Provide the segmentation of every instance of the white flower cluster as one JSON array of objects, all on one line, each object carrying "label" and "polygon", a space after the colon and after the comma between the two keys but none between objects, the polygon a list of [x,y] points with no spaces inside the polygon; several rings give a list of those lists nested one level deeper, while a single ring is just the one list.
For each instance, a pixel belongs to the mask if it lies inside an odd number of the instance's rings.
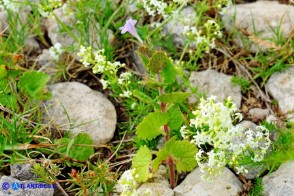
[{"label": "white flower cluster", "polygon": [[56,61],[59,60],[59,57],[62,53],[63,51],[62,46],[59,42],[57,43],[53,46],[49,48],[49,54],[51,59]]},{"label": "white flower cluster", "polygon": [[130,80],[133,75],[131,72],[124,72],[119,75],[118,79],[116,75],[119,69],[125,66],[126,65],[119,62],[115,62],[113,63],[111,62],[106,60],[106,56],[104,54],[104,49],[96,51],[93,52],[91,47],[87,47],[81,46],[79,51],[77,55],[82,58],[79,60],[82,62],[84,66],[89,67],[87,66],[93,65],[92,70],[94,74],[99,73],[97,74],[102,74],[104,78],[100,79],[100,81],[103,87],[103,89],[105,89],[110,85],[115,83],[120,85],[121,89],[123,89],[121,93],[119,95],[120,97],[129,98],[132,94],[132,93],[128,88],[129,83],[130,85]]},{"label": "white flower cluster", "polygon": [[215,2],[215,7],[220,11],[218,12],[222,15],[225,14],[225,13],[229,7],[231,4],[232,6],[232,1],[230,0],[219,0]]},{"label": "white flower cluster", "polygon": [[174,0],[172,1],[168,4],[166,3],[162,0],[143,0],[144,9],[148,12],[149,15],[154,16],[157,14],[161,14],[164,18],[166,18],[174,14],[175,11],[177,6],[181,3],[185,3],[187,1],[183,0]]},{"label": "white flower cluster", "polygon": [[131,72],[125,72],[121,74],[120,75],[120,76],[118,80],[118,83],[122,85],[122,84],[127,83],[127,85],[130,81],[128,80],[131,78],[132,74]]},{"label": "white flower cluster", "polygon": [[14,12],[18,12],[22,4],[20,2],[13,0],[0,0],[0,6],[1,10],[10,10]]},{"label": "white flower cluster", "polygon": [[187,37],[189,39],[193,42],[195,43],[196,47],[206,51],[207,53],[211,50],[210,49],[217,47],[215,45],[215,41],[217,38],[221,38],[223,34],[222,33],[219,25],[216,21],[211,19],[212,20],[208,20],[204,25],[204,29],[202,31],[201,29],[199,30],[194,26],[185,26],[184,28],[184,32],[183,32]]},{"label": "white flower cluster", "polygon": [[54,8],[58,8],[58,7],[62,6],[62,1],[60,0],[48,0],[44,2],[42,2],[39,4],[38,5],[38,10],[41,15],[41,16],[45,17],[49,17],[51,15]]},{"label": "white flower cluster", "polygon": [[[242,165],[242,160],[249,157],[254,162],[258,162],[262,161],[271,143],[269,136],[269,132],[264,126],[258,126],[255,131],[250,130],[250,129],[244,132],[244,128],[240,125],[235,126],[234,123],[242,120],[242,115],[238,111],[237,106],[229,99],[224,103],[216,103],[216,97],[210,97],[207,101],[201,98],[198,110],[194,111],[195,119],[190,119],[190,126],[197,130],[193,132],[188,130],[187,127],[182,127],[181,132],[183,138],[186,139],[194,138],[190,141],[195,143],[199,149],[199,150],[195,157],[201,170],[204,174],[201,178],[212,181],[214,177],[219,175],[223,172],[223,168],[227,165],[234,167],[237,171],[237,173],[244,173],[248,172],[246,165]],[[204,147],[207,147],[211,151],[204,150]]]},{"label": "white flower cluster", "polygon": [[139,176],[134,176],[135,172],[135,169],[131,169],[133,170],[128,170],[123,173],[118,182],[118,183],[122,190],[121,196],[137,196],[139,195],[136,190],[138,188],[139,184],[136,180],[137,179],[135,178]]},{"label": "white flower cluster", "polygon": [[106,72],[110,72],[111,74],[115,74],[118,70],[120,68],[124,66],[124,64],[119,63],[121,62],[116,62],[112,63],[112,62],[106,60],[106,56],[104,54],[104,49],[92,52],[92,50],[91,46],[90,46],[86,48],[83,46],[81,46],[80,49],[79,53],[77,55],[82,58],[79,60],[82,62],[84,66],[88,67],[89,65],[93,65],[93,73],[95,74],[97,73],[102,74]]}]

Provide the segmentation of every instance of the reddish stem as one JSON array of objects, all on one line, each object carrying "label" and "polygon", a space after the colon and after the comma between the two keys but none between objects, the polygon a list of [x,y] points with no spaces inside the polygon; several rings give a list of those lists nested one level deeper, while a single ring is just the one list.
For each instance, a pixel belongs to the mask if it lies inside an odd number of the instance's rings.
[{"label": "reddish stem", "polygon": [[[172,158],[170,156],[167,161],[168,162],[170,177],[170,185],[172,189],[174,188],[176,184],[175,183],[175,171],[174,162]],[[169,129],[168,124],[166,124],[164,125],[165,139],[165,144],[170,138]],[[166,112],[166,103],[162,102],[160,103],[161,111],[162,112]],[[161,86],[159,89],[159,93],[161,94],[165,94],[164,90]],[[160,75],[161,74],[157,74],[157,76],[158,82],[162,82]]]},{"label": "reddish stem", "polygon": [[172,158],[170,156],[168,159],[169,170],[170,172],[170,185],[172,189],[174,189],[176,184],[175,179],[175,171],[174,162]]}]

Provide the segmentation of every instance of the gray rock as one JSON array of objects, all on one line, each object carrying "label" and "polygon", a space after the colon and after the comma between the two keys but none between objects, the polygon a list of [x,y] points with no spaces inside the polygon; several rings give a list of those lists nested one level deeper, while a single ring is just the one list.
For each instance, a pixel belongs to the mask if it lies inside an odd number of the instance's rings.
[{"label": "gray rock", "polygon": [[278,118],[277,117],[273,115],[270,115],[266,118],[266,122],[272,123],[276,123],[278,120]]},{"label": "gray rock", "polygon": [[0,32],[4,31],[8,26],[8,15],[6,11],[0,11]]},{"label": "gray rock", "polygon": [[[169,183],[167,179],[167,170],[165,166],[161,165],[160,165],[157,171],[153,176],[152,178],[148,179],[148,181],[147,182],[140,185],[139,186],[136,190],[137,194],[140,195],[146,195],[155,196],[162,195],[173,196],[174,194],[173,190],[170,187]],[[120,193],[123,191],[123,188],[121,184],[116,184],[115,187],[115,192]],[[118,194],[113,194],[116,195]]]},{"label": "gray rock", "polygon": [[[231,82],[231,78],[233,77],[218,72],[214,70],[209,69],[209,70],[198,72],[192,72],[192,73],[189,79],[192,88],[193,87],[198,87],[198,92],[205,92],[207,97],[214,96],[216,96],[218,101],[222,101],[229,97],[230,96],[234,102],[235,103],[237,104],[238,108],[240,107],[241,103],[241,90],[240,86],[234,86]],[[194,103],[197,101],[195,97],[196,96],[192,96],[188,98],[190,103]]]},{"label": "gray rock", "polygon": [[126,10],[126,12],[133,13],[139,10],[138,7],[138,1],[136,0],[130,0],[128,3]]},{"label": "gray rock", "polygon": [[137,191],[138,195],[145,195],[147,194],[149,196],[156,196],[160,195],[165,196],[173,196],[174,194],[173,190],[172,190],[169,186],[162,182],[158,183],[152,182],[154,183],[146,183],[140,186]]},{"label": "gray rock", "polygon": [[[54,188],[32,188],[33,187],[32,185],[36,186],[35,184],[41,185],[39,184],[44,184],[46,183],[42,183],[33,181],[20,181],[14,178],[7,176],[2,176],[1,180],[0,181],[1,186],[2,186],[0,190],[0,196],[5,196],[9,195],[14,196],[28,196],[26,195],[33,196],[53,196],[54,190]],[[19,188],[14,190],[12,187],[16,187],[12,184],[14,183],[19,183],[19,185],[22,184],[22,185],[27,188]],[[6,190],[3,189],[3,183],[5,183],[5,184],[8,189]],[[30,185],[31,188],[29,188]]]},{"label": "gray rock", "polygon": [[[197,14],[194,9],[190,6],[189,6],[185,8],[181,11],[181,12],[174,16],[163,28],[163,34],[168,35],[172,35],[174,44],[179,47],[182,47],[186,44],[184,43],[188,40],[185,38],[184,31],[184,27],[187,26],[194,26],[197,21]],[[195,46],[195,43],[191,43],[191,47]]]},{"label": "gray rock", "polygon": [[238,195],[239,192],[242,191],[242,184],[238,179],[229,169],[225,168],[224,173],[223,175],[218,177],[213,183],[207,182],[202,180],[200,176],[202,175],[200,168],[197,168],[191,172],[180,185],[175,188],[174,191],[176,196],[209,196],[213,195],[226,196]]},{"label": "gray rock", "polygon": [[[243,4],[235,5],[230,7],[224,15],[223,20],[226,28],[230,33],[234,33],[239,32],[243,29],[251,36],[257,36],[250,39],[256,44],[249,44],[249,50],[253,52],[257,52],[259,47],[263,51],[267,48],[274,48],[274,42],[267,42],[261,40],[272,39],[277,39],[276,32],[279,30],[284,37],[289,37],[294,27],[294,11],[293,6],[290,5],[280,4],[276,1],[260,1],[255,3]],[[239,34],[235,36],[235,41],[238,45],[242,47],[246,46],[246,42],[247,38]]]},{"label": "gray rock", "polygon": [[28,53],[30,53],[31,51],[38,52],[36,51],[40,50],[40,46],[38,42],[33,38],[28,38],[26,41],[24,48],[24,51]]},{"label": "gray rock", "polygon": [[294,122],[294,71],[294,67],[291,67],[281,72],[276,73],[270,77],[265,86],[266,90],[273,96],[273,98],[277,100],[281,111],[287,114],[287,119],[288,117],[291,122]]},{"label": "gray rock", "polygon": [[147,72],[143,62],[142,61],[140,57],[136,52],[132,51],[130,52],[133,63],[134,61],[135,69],[136,71],[142,74],[147,74]]},{"label": "gray rock", "polygon": [[174,194],[173,190],[170,187],[170,185],[167,179],[167,169],[165,166],[161,165],[158,169],[156,173],[157,174],[154,174],[153,178],[149,179],[147,183],[142,184],[137,190],[138,194],[140,195],[144,195],[149,192],[149,195],[152,196],[164,195],[169,196],[173,196]]},{"label": "gray rock", "polygon": [[251,131],[256,131],[256,129],[257,125],[254,123],[250,121],[245,120],[243,121],[237,125],[241,125],[243,128],[243,130],[244,132],[248,130],[249,129],[253,130]]},{"label": "gray rock", "polygon": [[51,121],[62,129],[67,130],[74,134],[81,133],[88,133],[91,137],[96,145],[104,144],[111,140],[114,134],[116,123],[116,112],[114,107],[111,102],[107,99],[99,92],[92,90],[86,85],[76,82],[66,82],[64,83],[58,83],[48,87],[52,94],[52,99],[45,102],[46,110],[46,115],[42,116],[45,122],[49,122]]},{"label": "gray rock", "polygon": [[[55,17],[52,17],[45,20],[44,25],[45,29],[48,31],[48,35],[53,45],[57,43],[59,43],[64,47],[73,50],[73,54],[78,60],[79,58],[76,54],[79,49],[80,33],[75,27],[74,29],[74,27],[78,21],[77,21],[73,12],[69,14],[63,12],[62,8],[58,8],[53,11],[56,16],[58,19],[57,21]],[[100,41],[100,37],[99,36],[101,31],[98,23],[91,23],[89,27],[89,35],[90,45],[92,45],[94,49],[95,48],[99,48]],[[64,23],[69,29],[71,33],[70,35],[67,31],[62,31],[61,25],[59,24],[60,22]],[[108,30],[107,33],[108,37],[108,41],[111,42],[114,37],[112,30]]]},{"label": "gray rock", "polygon": [[43,49],[41,54],[38,56],[36,62],[37,60],[38,64],[40,67],[39,71],[42,71],[46,73],[50,76],[50,77],[52,81],[53,77],[56,73],[58,69],[58,68],[55,62],[51,60],[50,54],[48,49]]},{"label": "gray rock", "polygon": [[263,180],[264,195],[267,196],[287,196],[294,195],[294,162],[292,161],[282,164],[278,170],[264,177]]},{"label": "gray rock", "polygon": [[252,119],[257,120],[264,120],[270,113],[271,112],[267,109],[255,108],[253,108],[249,110],[249,115],[250,115]]},{"label": "gray rock", "polygon": [[[281,119],[273,115],[269,115],[266,119],[266,122],[275,124],[279,129],[281,129],[285,128],[285,122]],[[270,133],[274,135],[271,136],[275,136],[273,138],[275,141],[277,138],[277,134],[276,132],[272,132]]]},{"label": "gray rock", "polygon": [[11,166],[10,164],[11,176],[11,177],[16,178],[20,180],[31,180],[39,177],[38,176],[32,172],[32,165],[30,164],[12,164]]},{"label": "gray rock", "polygon": [[[0,32],[7,28],[7,31],[5,32],[11,32],[11,29],[14,29],[14,31],[23,31],[23,28],[26,23],[27,25],[28,19],[28,15],[29,15],[31,10],[30,6],[26,6],[24,2],[24,0],[19,0],[21,1],[18,1],[20,6],[19,11],[18,9],[17,13],[14,11],[12,11],[15,16],[17,16],[17,19],[13,19],[14,22],[12,26],[10,21],[9,20],[8,14],[6,10],[1,10],[1,5],[0,8]],[[28,34],[26,30],[25,32],[24,32],[26,36]]]}]

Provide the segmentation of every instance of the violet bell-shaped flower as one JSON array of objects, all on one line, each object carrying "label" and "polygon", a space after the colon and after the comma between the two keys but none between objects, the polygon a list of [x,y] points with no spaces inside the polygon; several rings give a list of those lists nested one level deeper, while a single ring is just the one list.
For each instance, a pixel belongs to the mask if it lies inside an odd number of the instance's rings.
[{"label": "violet bell-shaped flower", "polygon": [[137,21],[130,18],[130,19],[127,20],[124,26],[123,26],[118,29],[120,29],[122,34],[126,33],[127,32],[128,32],[136,38],[137,38],[140,43],[143,44],[143,41],[142,40],[137,33],[136,28],[135,30],[135,25],[137,22]]}]

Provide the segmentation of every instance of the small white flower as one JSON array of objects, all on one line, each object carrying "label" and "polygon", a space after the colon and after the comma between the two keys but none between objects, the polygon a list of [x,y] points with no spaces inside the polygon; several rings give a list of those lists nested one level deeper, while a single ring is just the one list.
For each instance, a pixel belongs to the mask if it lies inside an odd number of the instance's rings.
[{"label": "small white flower", "polygon": [[49,48],[49,54],[52,60],[58,60],[59,58],[59,57],[63,51],[62,46],[60,43],[56,43],[55,45]]},{"label": "small white flower", "polygon": [[100,81],[103,87],[103,89],[106,89],[108,85],[109,82],[107,81],[108,80],[100,79]]},{"label": "small white flower", "polygon": [[[122,189],[122,194],[120,195],[138,195],[136,190],[139,185],[140,184],[136,181],[136,177],[134,177],[135,171],[135,169],[131,169],[133,170],[128,170],[123,173],[118,182]],[[136,174],[135,176],[137,176]]]},{"label": "small white flower", "polygon": [[122,97],[128,98],[133,94],[129,91],[123,91],[123,93],[119,95]]},{"label": "small white flower", "polygon": [[136,103],[132,103],[131,108],[131,109],[135,109],[135,107],[137,104]]},{"label": "small white flower", "polygon": [[85,61],[82,62],[85,67],[87,67],[91,64],[89,62]]}]

